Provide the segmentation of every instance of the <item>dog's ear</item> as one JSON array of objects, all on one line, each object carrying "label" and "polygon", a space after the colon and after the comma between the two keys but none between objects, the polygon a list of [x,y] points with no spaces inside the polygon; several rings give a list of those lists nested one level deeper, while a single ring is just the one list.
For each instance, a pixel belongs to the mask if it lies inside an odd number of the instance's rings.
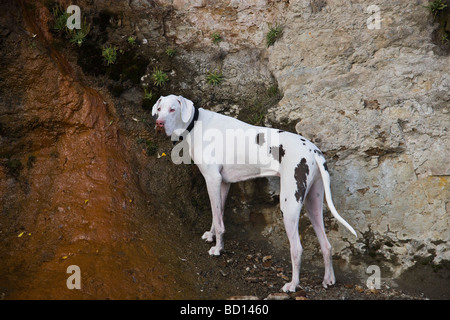
[{"label": "dog's ear", "polygon": [[153,107],[152,110],[152,115],[154,118],[157,114],[157,110],[160,104],[162,97],[160,97]]},{"label": "dog's ear", "polygon": [[181,117],[183,122],[186,123],[189,121],[192,115],[194,109],[194,105],[192,101],[181,96],[179,96],[178,99],[177,99],[181,106]]}]

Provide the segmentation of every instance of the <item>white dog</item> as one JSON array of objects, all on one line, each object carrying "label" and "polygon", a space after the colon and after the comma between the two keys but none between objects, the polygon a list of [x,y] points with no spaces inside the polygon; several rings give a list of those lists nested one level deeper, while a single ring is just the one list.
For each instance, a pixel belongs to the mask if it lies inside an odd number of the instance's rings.
[{"label": "white dog", "polygon": [[231,183],[264,176],[280,176],[280,206],[287,235],[289,240],[292,265],[292,280],[281,288],[285,292],[294,292],[299,283],[300,266],[302,250],[298,228],[300,212],[303,204],[305,204],[313,227],[318,237],[325,264],[324,287],[336,283],[332,264],[331,246],[326,236],[323,221],[323,194],[334,217],[356,236],[356,232],[337,212],[332,201],[330,187],[330,178],[324,156],[315,145],[299,135],[270,128],[256,127],[233,118],[203,109],[194,108],[193,102],[180,96],[170,95],[159,99],[153,108],[152,115],[157,118],[156,123],[157,128],[164,129],[167,136],[172,136],[172,140],[177,141],[182,137],[183,141],[177,145],[172,153],[172,159],[179,157],[179,151],[183,148],[183,157],[189,156],[187,163],[195,162],[205,179],[212,209],[212,227],[201,238],[211,243],[215,237],[216,243],[209,251],[209,255],[219,255],[223,249],[223,236],[225,229],[223,221],[224,205]]}]

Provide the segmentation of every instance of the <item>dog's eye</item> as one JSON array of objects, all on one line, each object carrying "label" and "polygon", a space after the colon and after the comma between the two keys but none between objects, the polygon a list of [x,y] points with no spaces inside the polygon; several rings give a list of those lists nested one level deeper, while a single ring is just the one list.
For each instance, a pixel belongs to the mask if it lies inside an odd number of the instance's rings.
[{"label": "dog's eye", "polygon": [[157,110],[159,113],[161,110],[160,106]]},{"label": "dog's eye", "polygon": [[170,109],[171,114],[173,112],[175,112],[175,109]]}]

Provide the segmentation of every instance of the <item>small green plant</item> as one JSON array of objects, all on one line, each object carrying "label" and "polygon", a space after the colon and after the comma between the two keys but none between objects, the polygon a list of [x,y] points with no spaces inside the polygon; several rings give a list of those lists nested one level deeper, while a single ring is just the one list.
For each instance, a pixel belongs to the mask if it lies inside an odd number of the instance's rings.
[{"label": "small green plant", "polygon": [[148,88],[144,88],[144,98],[142,99],[147,100],[151,100],[153,97],[153,92],[150,90],[149,92]]},{"label": "small green plant", "polygon": [[432,13],[434,18],[447,7],[447,3],[446,5],[445,0],[435,0],[430,2],[429,2],[428,6],[423,6],[426,8]]},{"label": "small green plant", "polygon": [[166,49],[166,55],[172,58],[173,57],[176,55],[176,49],[170,47]]},{"label": "small green plant", "polygon": [[77,46],[81,46],[83,42],[86,35],[82,30],[78,30],[74,32],[71,39],[70,38],[70,42],[79,45]]},{"label": "small green plant", "polygon": [[67,26],[68,22],[68,18],[71,17],[71,14],[64,11],[64,10],[59,4],[52,9],[52,13],[54,18],[53,24],[53,29],[59,32],[64,31],[66,36],[70,36],[70,42],[79,46],[81,46],[89,32],[90,32],[90,25],[86,23],[86,18],[84,21],[80,29],[71,28]]},{"label": "small green plant", "polygon": [[70,42],[79,45],[77,46],[81,46],[84,41],[90,30],[90,25],[88,25],[84,24],[81,29],[77,30],[75,29],[71,32],[72,34],[72,38],[71,36]]},{"label": "small green plant", "polygon": [[278,87],[279,86],[274,85],[268,88],[266,93],[268,98],[270,99],[277,98],[280,96],[280,91]]},{"label": "small green plant", "polygon": [[440,33],[442,34],[441,35],[440,39],[443,44],[445,44],[449,42],[450,42],[450,32],[444,31]]},{"label": "small green plant", "polygon": [[169,79],[167,74],[160,70],[155,68],[153,74],[152,73],[152,78],[154,82],[154,85],[163,87]]},{"label": "small green plant", "polygon": [[136,37],[134,36],[129,36],[127,40],[129,44],[134,45],[136,42]]},{"label": "small green plant", "polygon": [[268,109],[272,107],[278,103],[282,97],[282,94],[276,84],[274,84],[266,89],[265,92],[261,91],[258,95],[257,98],[252,101],[248,101],[244,102],[245,107],[241,111],[239,114],[240,119],[254,125],[260,126],[264,125],[266,114],[267,116]]},{"label": "small green plant", "polygon": [[70,14],[66,12],[65,12],[59,7],[55,7],[54,9],[53,7],[54,24],[54,30],[58,31],[59,32],[65,30],[67,30],[67,21],[70,16]]},{"label": "small green plant", "polygon": [[102,51],[102,55],[108,65],[113,64],[116,62],[117,58],[117,52],[118,48],[114,46],[114,47],[110,45],[109,47],[103,47]]},{"label": "small green plant", "polygon": [[268,33],[266,35],[266,43],[267,47],[273,46],[275,42],[279,39],[281,35],[283,30],[281,26],[275,25],[277,26],[271,26]]},{"label": "small green plant", "polygon": [[217,44],[221,42],[222,40],[223,42],[223,39],[219,33],[217,32],[216,32],[212,34],[211,38],[214,44]]},{"label": "small green plant", "polygon": [[265,112],[261,111],[252,115],[248,118],[248,122],[253,125],[258,126],[260,126],[264,124],[264,122]]},{"label": "small green plant", "polygon": [[212,85],[220,85],[223,81],[223,75],[221,71],[217,70],[213,71],[209,71],[207,76],[206,77],[207,82]]}]

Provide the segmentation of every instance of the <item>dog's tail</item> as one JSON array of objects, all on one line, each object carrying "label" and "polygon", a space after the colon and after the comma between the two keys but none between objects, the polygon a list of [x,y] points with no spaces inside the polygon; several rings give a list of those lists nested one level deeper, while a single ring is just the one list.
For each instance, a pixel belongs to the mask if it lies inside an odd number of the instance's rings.
[{"label": "dog's tail", "polygon": [[324,187],[326,201],[331,212],[334,217],[342,224],[357,238],[357,235],[355,231],[339,214],[334,206],[331,195],[330,182],[330,176],[326,167],[324,158],[315,153],[314,152],[314,156],[319,168],[321,175]]}]

